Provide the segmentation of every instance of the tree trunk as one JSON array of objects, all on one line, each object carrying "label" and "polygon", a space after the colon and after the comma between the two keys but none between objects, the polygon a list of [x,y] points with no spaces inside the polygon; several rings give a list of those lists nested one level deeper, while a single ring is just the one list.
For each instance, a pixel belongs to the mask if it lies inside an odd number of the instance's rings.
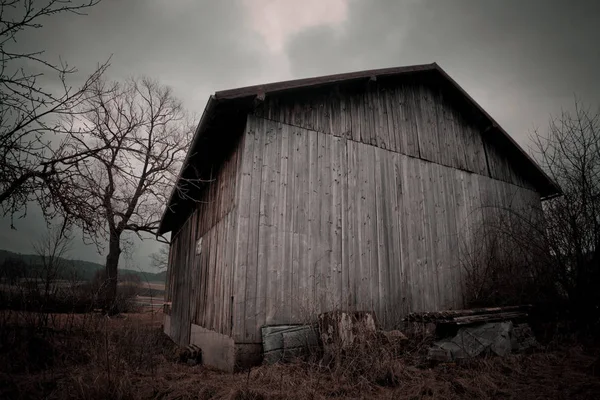
[{"label": "tree trunk", "polygon": [[106,273],[104,305],[106,311],[110,314],[114,314],[118,312],[118,308],[116,303],[117,297],[117,289],[118,267],[119,258],[121,253],[120,242],[120,234],[111,231],[109,241],[109,252],[106,258]]}]

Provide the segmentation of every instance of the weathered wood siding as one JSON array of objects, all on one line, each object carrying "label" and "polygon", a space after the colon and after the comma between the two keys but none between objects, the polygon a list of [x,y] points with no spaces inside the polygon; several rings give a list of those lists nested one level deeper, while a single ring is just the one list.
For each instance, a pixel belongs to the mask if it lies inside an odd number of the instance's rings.
[{"label": "weathered wood siding", "polygon": [[178,232],[174,233],[170,250],[167,281],[166,300],[171,302],[171,330],[174,340],[181,344],[188,344],[190,339],[190,327],[192,323],[225,335],[231,335],[232,319],[232,308],[233,260],[236,248],[235,226],[236,218],[236,182],[239,178],[238,170],[243,142],[241,142],[210,175],[191,214]]},{"label": "weathered wood siding", "polygon": [[316,313],[335,309],[374,310],[383,324],[390,324],[409,312],[462,306],[461,280],[457,249],[469,241],[489,205],[520,206],[539,203],[539,196],[516,172],[502,154],[486,144],[483,134],[472,125],[436,90],[426,86],[408,85],[386,88],[373,84],[363,92],[345,96],[333,91],[316,97],[270,98],[247,121],[239,187],[236,238],[233,335],[236,342],[260,342],[260,327],[266,324],[289,323],[312,319]]},{"label": "weathered wood siding", "polygon": [[373,82],[358,89],[342,91],[336,90],[316,92],[310,90],[303,94],[285,95],[267,98],[263,106],[257,109],[256,115],[271,120],[340,137],[455,168],[480,174],[532,189],[532,185],[520,176],[503,150],[486,139],[493,133],[485,133],[465,116],[456,105],[452,97],[436,85],[407,81],[392,83]]}]

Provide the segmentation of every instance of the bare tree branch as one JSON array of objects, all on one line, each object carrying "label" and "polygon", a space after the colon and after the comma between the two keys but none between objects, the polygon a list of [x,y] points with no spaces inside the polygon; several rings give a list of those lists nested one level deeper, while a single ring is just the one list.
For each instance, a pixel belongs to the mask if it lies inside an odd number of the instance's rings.
[{"label": "bare tree branch", "polygon": [[[72,114],[89,96],[89,90],[104,73],[109,62],[102,63],[82,84],[75,88],[68,84],[67,78],[78,71],[62,60],[51,62],[46,58],[43,50],[31,52],[23,51],[19,43],[19,37],[25,31],[41,28],[45,18],[64,13],[82,14],[89,8],[97,4],[100,0],[73,1],[68,0],[0,0],[0,206],[4,214],[13,216],[19,213],[25,213],[28,202],[36,200],[50,220],[59,205],[52,196],[54,192],[50,188],[61,169],[88,155],[88,151],[64,157],[63,142],[66,136],[77,133],[73,126],[65,132],[57,120]],[[51,89],[47,83],[47,76],[55,76],[60,89]]]}]

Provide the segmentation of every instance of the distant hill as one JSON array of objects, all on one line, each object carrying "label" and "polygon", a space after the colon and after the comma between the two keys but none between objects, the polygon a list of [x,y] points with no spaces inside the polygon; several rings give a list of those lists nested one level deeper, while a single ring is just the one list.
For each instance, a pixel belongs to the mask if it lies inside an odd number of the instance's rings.
[{"label": "distant hill", "polygon": [[[92,279],[98,270],[104,270],[104,265],[97,263],[87,261],[79,260],[59,259],[69,266],[63,274],[71,276],[74,272],[78,279],[87,280]],[[32,268],[39,268],[42,259],[39,255],[23,254],[13,252],[5,250],[0,250],[0,266],[7,259],[20,260]],[[138,275],[143,282],[165,282],[166,278],[166,272],[155,273],[143,272],[127,269],[119,269],[119,274],[131,274]]]}]

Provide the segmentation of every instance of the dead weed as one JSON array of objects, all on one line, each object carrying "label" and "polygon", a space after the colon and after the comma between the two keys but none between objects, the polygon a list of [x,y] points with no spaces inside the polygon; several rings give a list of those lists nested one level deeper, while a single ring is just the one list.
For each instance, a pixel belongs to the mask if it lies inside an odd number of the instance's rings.
[{"label": "dead weed", "polygon": [[401,399],[435,398],[440,399],[482,399],[503,397],[524,399],[561,398],[600,399],[600,380],[594,373],[600,353],[597,349],[574,346],[534,354],[481,358],[458,364],[430,365],[422,361],[418,346],[407,345],[398,350],[377,346],[362,349],[362,361],[349,353],[340,364],[327,365],[310,362],[298,362],[257,367],[245,372],[229,374],[200,366],[190,366],[176,362],[176,347],[161,331],[159,315],[141,314],[90,322],[86,321],[85,329],[75,323],[72,328],[45,332],[25,332],[13,327],[13,334],[3,334],[2,338],[12,338],[10,345],[0,344],[0,399],[46,398],[51,399],[256,399],[396,398]]}]

